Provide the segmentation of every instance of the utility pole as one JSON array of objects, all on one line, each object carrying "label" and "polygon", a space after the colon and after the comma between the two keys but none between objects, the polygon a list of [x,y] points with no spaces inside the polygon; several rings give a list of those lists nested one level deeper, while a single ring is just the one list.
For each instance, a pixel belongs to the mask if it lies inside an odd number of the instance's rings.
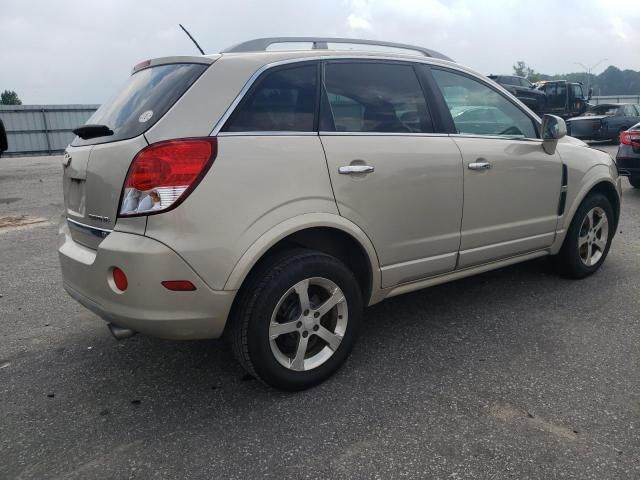
[{"label": "utility pole", "polygon": [[592,71],[599,65],[603,62],[608,60],[608,58],[603,58],[603,59],[594,64],[593,66],[589,67],[579,62],[574,62],[574,64],[576,64],[580,66],[586,71],[587,75],[587,92],[590,90],[591,86],[591,79]]}]

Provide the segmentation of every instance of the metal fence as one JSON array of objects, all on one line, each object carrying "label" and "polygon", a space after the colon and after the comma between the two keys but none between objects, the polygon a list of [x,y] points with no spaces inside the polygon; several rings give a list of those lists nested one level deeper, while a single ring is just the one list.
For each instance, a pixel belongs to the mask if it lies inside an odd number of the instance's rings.
[{"label": "metal fence", "polygon": [[640,95],[611,95],[609,96],[593,96],[589,102],[593,105],[596,105],[608,103],[629,103],[640,104]]},{"label": "metal fence", "polygon": [[0,105],[0,118],[4,123],[8,138],[8,151],[2,155],[10,156],[49,155],[62,153],[74,136],[71,130],[85,123],[100,105]]}]

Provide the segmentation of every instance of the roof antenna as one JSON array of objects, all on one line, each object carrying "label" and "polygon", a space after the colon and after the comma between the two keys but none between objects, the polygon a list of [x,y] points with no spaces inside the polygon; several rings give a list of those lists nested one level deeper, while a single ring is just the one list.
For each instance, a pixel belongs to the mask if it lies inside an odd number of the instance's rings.
[{"label": "roof antenna", "polygon": [[179,24],[180,28],[182,29],[195,45],[202,55],[205,55],[205,53],[198,43],[196,41],[192,36],[182,24]]}]

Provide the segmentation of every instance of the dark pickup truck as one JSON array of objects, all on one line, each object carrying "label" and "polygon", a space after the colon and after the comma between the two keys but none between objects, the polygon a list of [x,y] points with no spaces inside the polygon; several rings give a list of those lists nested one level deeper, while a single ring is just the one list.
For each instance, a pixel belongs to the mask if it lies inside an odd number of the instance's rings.
[{"label": "dark pickup truck", "polygon": [[542,92],[536,89],[534,85],[530,81],[523,77],[512,75],[489,75],[488,77],[502,86],[515,96],[533,111],[536,112],[542,111],[546,103],[546,95]]},{"label": "dark pickup truck", "polygon": [[544,114],[551,114],[559,116],[565,119],[581,115],[587,111],[590,106],[588,102],[591,98],[593,92],[589,89],[588,96],[585,97],[583,84],[579,82],[569,82],[565,80],[554,80],[552,81],[542,81],[535,84],[537,90],[544,93],[546,97],[546,102],[544,106],[540,111],[535,111],[541,116]]}]

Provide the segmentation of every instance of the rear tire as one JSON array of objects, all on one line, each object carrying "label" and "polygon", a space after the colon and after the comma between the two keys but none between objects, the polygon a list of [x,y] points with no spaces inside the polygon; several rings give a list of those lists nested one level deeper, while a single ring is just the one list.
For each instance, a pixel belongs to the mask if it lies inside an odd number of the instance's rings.
[{"label": "rear tire", "polygon": [[248,372],[264,383],[280,390],[297,391],[312,387],[328,378],[345,362],[355,343],[358,333],[363,310],[362,295],[356,277],[340,260],[320,252],[302,249],[283,251],[267,259],[252,273],[243,286],[232,315],[228,337],[235,357]]},{"label": "rear tire", "polygon": [[559,273],[567,278],[580,279],[588,276],[596,272],[605,260],[610,248],[611,242],[615,233],[615,219],[613,209],[607,197],[599,193],[592,193],[584,200],[576,212],[570,226],[559,254],[552,258]]},{"label": "rear tire", "polygon": [[633,175],[635,176],[630,176],[628,177],[630,185],[635,188],[638,189],[640,189],[640,176]]}]

